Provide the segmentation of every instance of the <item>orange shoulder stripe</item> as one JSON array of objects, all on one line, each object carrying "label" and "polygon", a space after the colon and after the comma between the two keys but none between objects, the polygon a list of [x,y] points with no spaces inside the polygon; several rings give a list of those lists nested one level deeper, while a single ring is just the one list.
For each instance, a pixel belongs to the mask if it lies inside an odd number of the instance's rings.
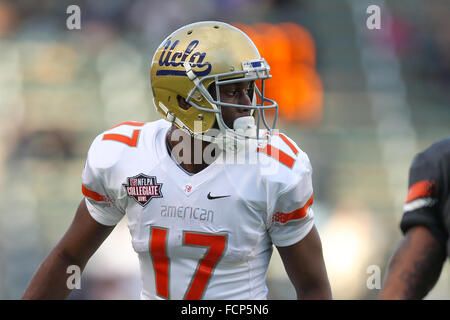
[{"label": "orange shoulder stripe", "polygon": [[295,160],[295,159],[290,156],[277,148],[272,146],[268,144],[265,148],[258,148],[257,150],[258,152],[262,152],[277,160],[288,167],[291,168],[293,167]]},{"label": "orange shoulder stripe", "polygon": [[276,133],[275,135],[279,136],[290,148],[294,153],[296,155],[298,154],[298,150],[295,147],[287,138],[284,134],[280,133]]}]

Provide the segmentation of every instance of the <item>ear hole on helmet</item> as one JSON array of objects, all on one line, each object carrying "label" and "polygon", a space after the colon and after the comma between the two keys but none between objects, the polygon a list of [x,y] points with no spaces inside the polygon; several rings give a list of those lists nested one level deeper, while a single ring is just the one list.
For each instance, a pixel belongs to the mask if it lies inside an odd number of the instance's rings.
[{"label": "ear hole on helmet", "polygon": [[177,98],[178,104],[181,109],[186,110],[187,110],[192,107],[189,103],[187,103],[185,99],[182,96],[178,95]]}]

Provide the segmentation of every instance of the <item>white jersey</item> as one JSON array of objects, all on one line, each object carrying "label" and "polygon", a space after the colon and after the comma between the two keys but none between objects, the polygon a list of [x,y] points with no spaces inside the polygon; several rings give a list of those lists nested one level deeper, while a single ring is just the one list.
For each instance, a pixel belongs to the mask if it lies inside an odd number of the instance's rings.
[{"label": "white jersey", "polygon": [[176,164],[168,152],[166,144],[166,133],[171,124],[165,120],[146,123],[128,122],[115,127],[98,136],[90,148],[82,178],[82,188],[90,214],[99,223],[111,226],[117,224],[123,216],[127,215],[133,246],[139,257],[142,280],[142,299],[266,299],[268,290],[265,281],[267,269],[274,245],[283,247],[295,244],[307,235],[313,226],[311,166],[307,155],[296,146],[294,142],[282,134],[275,135],[266,147],[250,152],[258,160],[229,163],[221,157],[197,174],[189,174]]}]

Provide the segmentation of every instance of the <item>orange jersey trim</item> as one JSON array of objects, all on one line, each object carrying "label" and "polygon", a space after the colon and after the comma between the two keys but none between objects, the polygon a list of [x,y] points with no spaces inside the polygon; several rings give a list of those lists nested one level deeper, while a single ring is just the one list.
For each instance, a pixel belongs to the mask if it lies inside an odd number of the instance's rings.
[{"label": "orange jersey trim", "polygon": [[90,190],[83,185],[82,186],[82,192],[84,196],[100,202],[103,201],[108,201],[108,198],[105,196],[101,195],[98,193],[94,191]]},{"label": "orange jersey trim", "polygon": [[137,146],[137,144],[141,130],[134,130],[131,138],[120,134],[104,134],[102,141],[103,140],[111,140],[121,142],[127,144],[128,146],[135,147]]},{"label": "orange jersey trim", "polygon": [[272,216],[272,222],[279,222],[284,224],[285,223],[292,220],[296,220],[304,218],[307,214],[307,212],[309,208],[313,203],[313,194],[303,207],[289,213],[278,212]]},{"label": "orange jersey trim", "polygon": [[295,147],[287,138],[284,134],[280,133],[276,133],[273,135],[276,135],[280,137],[290,148],[294,153],[296,155],[298,154],[298,150]]},{"label": "orange jersey trim", "polygon": [[257,150],[258,152],[262,152],[277,160],[288,167],[291,168],[293,167],[295,160],[295,159],[290,156],[277,148],[272,146],[268,144],[265,148],[258,148]]},{"label": "orange jersey trim", "polygon": [[409,189],[407,197],[406,202],[410,202],[419,198],[423,198],[432,196],[432,195],[435,191],[435,181],[423,180],[412,185]]}]

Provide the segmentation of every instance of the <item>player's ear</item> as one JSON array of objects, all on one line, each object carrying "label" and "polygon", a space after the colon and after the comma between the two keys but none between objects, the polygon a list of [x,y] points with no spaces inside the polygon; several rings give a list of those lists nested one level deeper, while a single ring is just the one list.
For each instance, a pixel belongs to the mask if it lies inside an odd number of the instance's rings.
[{"label": "player's ear", "polygon": [[191,106],[190,104],[186,102],[186,101],[182,96],[178,95],[177,97],[178,103],[181,109],[182,108],[184,110],[188,110]]}]

